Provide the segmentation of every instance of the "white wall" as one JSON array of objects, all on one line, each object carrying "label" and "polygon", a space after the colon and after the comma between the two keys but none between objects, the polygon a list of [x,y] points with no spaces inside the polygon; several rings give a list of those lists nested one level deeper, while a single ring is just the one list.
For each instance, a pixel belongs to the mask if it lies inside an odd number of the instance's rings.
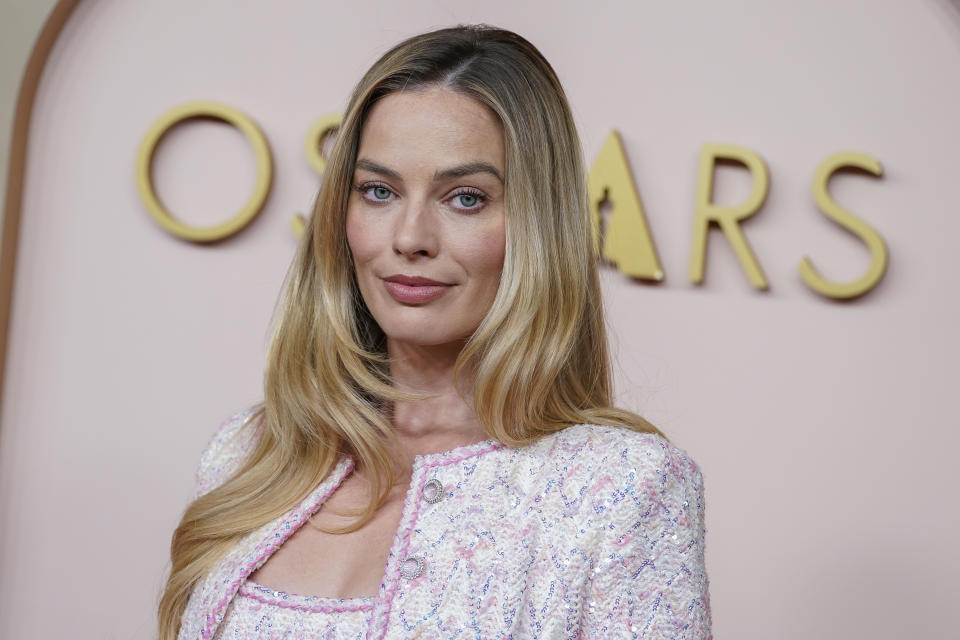
[{"label": "white wall", "polygon": [[[617,355],[621,403],[647,415],[702,465],[707,491],[707,551],[716,637],[742,640],[948,637],[960,555],[952,541],[958,523],[954,453],[960,445],[954,396],[960,352],[955,199],[960,28],[945,3],[881,1],[626,3],[411,2],[285,3],[190,2],[134,3],[88,0],[76,9],[51,58],[35,105],[0,439],[0,637],[149,637],[173,528],[189,496],[197,455],[220,419],[259,397],[268,320],[295,243],[288,221],[308,207],[318,184],[301,150],[313,118],[341,108],[353,83],[384,49],[412,33],[459,22],[487,22],[515,29],[541,48],[565,82],[590,159],[612,128],[621,131],[667,277],[661,286],[640,285],[607,269],[604,284]],[[149,123],[172,106],[199,98],[219,99],[243,110],[261,125],[274,151],[276,180],[264,213],[246,230],[218,246],[190,245],[164,233],[145,213],[132,181],[136,150]],[[772,286],[768,293],[754,292],[719,233],[709,240],[706,283],[698,288],[686,282],[699,145],[707,141],[732,142],[758,151],[772,171],[766,207],[743,228]],[[170,207],[197,224],[227,217],[252,187],[253,160],[238,132],[198,122],[175,131],[158,155],[157,186]],[[830,303],[806,289],[795,270],[807,254],[826,275],[841,280],[857,277],[869,262],[865,246],[818,213],[809,191],[815,165],[841,148],[866,152],[884,164],[885,177],[840,176],[831,183],[835,198],[882,233],[891,252],[888,274],[874,291],[853,303]],[[716,199],[734,203],[748,192],[741,172],[721,170]]]}]

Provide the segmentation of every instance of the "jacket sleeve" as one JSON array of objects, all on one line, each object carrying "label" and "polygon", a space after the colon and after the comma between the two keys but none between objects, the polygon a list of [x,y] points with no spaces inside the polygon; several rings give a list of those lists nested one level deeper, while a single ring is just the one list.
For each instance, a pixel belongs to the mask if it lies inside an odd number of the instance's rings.
[{"label": "jacket sleeve", "polygon": [[252,450],[260,435],[260,409],[263,404],[255,404],[233,414],[220,424],[201,456],[196,475],[194,499],[207,493],[223,483],[238,470],[246,457]]},{"label": "jacket sleeve", "polygon": [[592,484],[592,505],[598,527],[583,608],[581,638],[638,638],[646,640],[708,640],[712,638],[708,582],[704,561],[704,507],[702,475],[696,465],[684,452],[656,436],[643,435],[609,453]]}]

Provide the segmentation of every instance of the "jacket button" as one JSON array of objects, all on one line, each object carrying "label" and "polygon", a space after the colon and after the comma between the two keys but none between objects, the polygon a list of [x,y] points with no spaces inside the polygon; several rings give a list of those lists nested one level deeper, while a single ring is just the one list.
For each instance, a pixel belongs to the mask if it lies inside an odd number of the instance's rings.
[{"label": "jacket button", "polygon": [[429,503],[437,503],[443,499],[443,485],[435,478],[428,481],[424,486],[422,494],[425,500]]},{"label": "jacket button", "polygon": [[422,556],[409,556],[400,564],[400,572],[403,577],[407,579],[414,579],[422,573],[424,565],[424,560]]}]

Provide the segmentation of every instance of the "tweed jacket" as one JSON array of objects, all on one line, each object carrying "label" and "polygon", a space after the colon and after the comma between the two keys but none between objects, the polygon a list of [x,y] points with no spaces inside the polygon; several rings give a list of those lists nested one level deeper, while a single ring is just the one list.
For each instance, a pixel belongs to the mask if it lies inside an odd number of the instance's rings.
[{"label": "tweed jacket", "polygon": [[[411,482],[378,594],[370,606],[367,638],[398,640],[408,638],[622,638],[706,640],[712,638],[708,582],[704,564],[704,503],[702,477],[697,465],[681,450],[658,436],[614,427],[579,424],[544,437],[530,445],[513,448],[491,440],[414,458]],[[213,638],[242,585],[328,498],[353,467],[353,459],[344,455],[330,474],[292,510],[241,539],[193,589],[182,620],[179,639]],[[256,405],[227,418],[202,455],[197,480],[198,496],[214,488],[235,472],[260,435],[249,419]]]}]

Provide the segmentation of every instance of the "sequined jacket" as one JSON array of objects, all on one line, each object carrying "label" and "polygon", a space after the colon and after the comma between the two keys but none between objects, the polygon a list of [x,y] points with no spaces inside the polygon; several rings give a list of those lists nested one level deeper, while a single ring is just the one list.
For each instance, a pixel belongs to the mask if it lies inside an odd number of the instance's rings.
[{"label": "sequined jacket", "polygon": [[[684,452],[656,435],[638,433],[622,428],[582,424],[551,434],[526,447],[512,448],[493,440],[414,458],[411,483],[370,620],[368,638],[624,638],[705,640],[711,638],[711,616],[704,560],[704,504],[701,472]],[[243,538],[193,590],[182,620],[180,639],[212,638],[240,586],[328,498],[354,466],[351,458],[344,456],[327,478],[289,512]],[[203,454],[198,472],[198,496],[228,479],[259,436],[248,420],[252,407],[232,416],[222,425]]]}]

